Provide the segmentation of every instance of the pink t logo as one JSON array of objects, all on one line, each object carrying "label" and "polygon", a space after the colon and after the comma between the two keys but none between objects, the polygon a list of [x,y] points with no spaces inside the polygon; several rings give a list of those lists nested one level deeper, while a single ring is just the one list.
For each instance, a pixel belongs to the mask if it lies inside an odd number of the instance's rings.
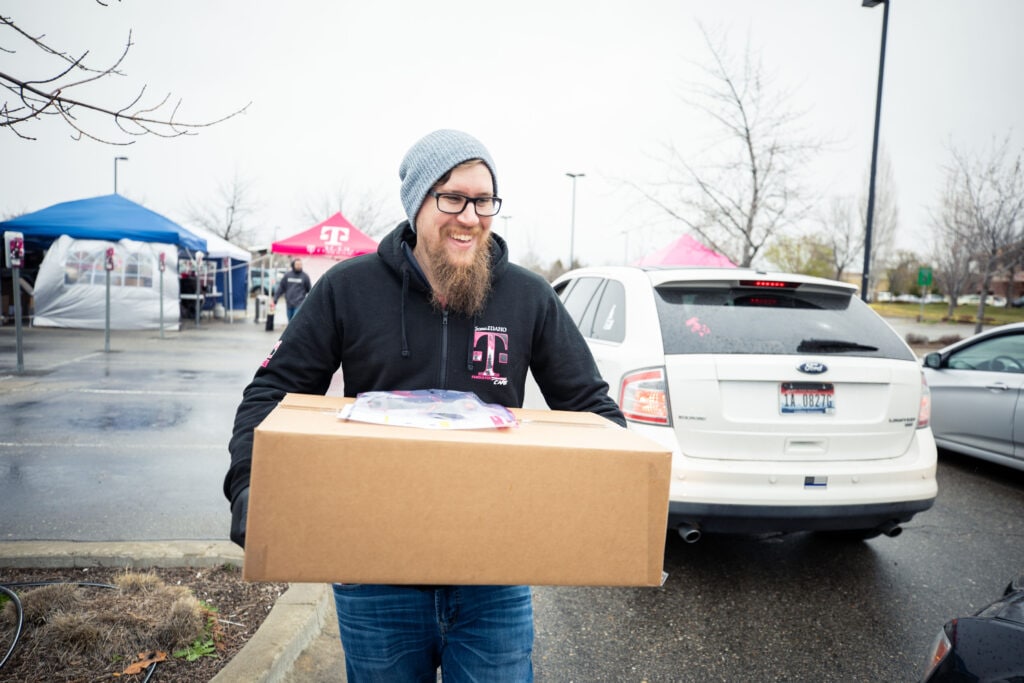
[{"label": "pink t logo", "polygon": [[341,226],[323,226],[321,229],[320,240],[326,244],[338,245],[348,241],[349,237],[349,228]]},{"label": "pink t logo", "polygon": [[[485,353],[474,350],[474,361],[485,360],[485,366],[483,371],[473,377],[483,379],[501,377],[494,370],[496,363],[507,364],[508,335],[504,333],[476,330],[474,338],[474,349],[481,337],[485,337],[487,341]],[[498,353],[496,348],[499,339],[505,351]]]}]

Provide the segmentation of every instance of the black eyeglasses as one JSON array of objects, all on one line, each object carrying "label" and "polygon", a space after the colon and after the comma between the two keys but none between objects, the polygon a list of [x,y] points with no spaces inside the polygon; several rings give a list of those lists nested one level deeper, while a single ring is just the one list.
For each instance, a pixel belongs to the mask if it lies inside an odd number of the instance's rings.
[{"label": "black eyeglasses", "polygon": [[461,214],[465,209],[468,203],[473,203],[477,215],[483,217],[490,217],[496,215],[499,211],[502,200],[497,197],[482,197],[474,198],[454,193],[439,193],[432,190],[429,194],[435,198],[438,210],[446,214]]}]

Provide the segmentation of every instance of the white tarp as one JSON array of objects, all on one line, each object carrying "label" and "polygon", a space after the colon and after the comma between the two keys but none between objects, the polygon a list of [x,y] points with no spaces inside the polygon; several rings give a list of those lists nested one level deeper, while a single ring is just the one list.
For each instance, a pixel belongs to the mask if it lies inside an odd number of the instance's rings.
[{"label": "white tarp", "polygon": [[[107,248],[114,248],[114,270],[110,271],[110,328],[122,330],[160,329],[160,305],[162,280],[164,329],[179,329],[178,249],[177,245],[135,241],[126,239],[115,242],[96,240],[79,240],[63,235],[53,242],[42,261],[34,287],[34,326],[94,329],[106,329],[106,311],[107,273],[105,266]],[[158,260],[162,252],[166,260],[162,279]]]},{"label": "white tarp", "polygon": [[252,256],[250,252],[234,244],[199,226],[193,226],[186,229],[190,232],[206,240],[207,242],[207,248],[206,257],[210,259],[220,259],[228,257],[234,260],[243,261],[247,263],[251,260]]}]

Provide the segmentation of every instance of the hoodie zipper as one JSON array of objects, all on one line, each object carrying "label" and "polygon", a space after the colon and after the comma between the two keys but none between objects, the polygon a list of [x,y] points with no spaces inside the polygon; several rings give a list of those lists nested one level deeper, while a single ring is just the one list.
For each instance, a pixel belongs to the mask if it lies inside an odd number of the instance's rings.
[{"label": "hoodie zipper", "polygon": [[442,312],[441,331],[441,355],[439,373],[439,389],[446,389],[446,374],[448,338],[448,309],[445,307]]}]

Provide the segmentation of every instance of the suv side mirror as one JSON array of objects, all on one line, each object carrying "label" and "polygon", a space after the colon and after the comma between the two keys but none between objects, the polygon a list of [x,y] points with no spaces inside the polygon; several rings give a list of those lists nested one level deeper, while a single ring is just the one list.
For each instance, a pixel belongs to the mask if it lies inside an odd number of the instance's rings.
[{"label": "suv side mirror", "polygon": [[940,369],[942,362],[942,358],[940,353],[936,352],[928,353],[924,358],[924,366],[934,369]]}]

